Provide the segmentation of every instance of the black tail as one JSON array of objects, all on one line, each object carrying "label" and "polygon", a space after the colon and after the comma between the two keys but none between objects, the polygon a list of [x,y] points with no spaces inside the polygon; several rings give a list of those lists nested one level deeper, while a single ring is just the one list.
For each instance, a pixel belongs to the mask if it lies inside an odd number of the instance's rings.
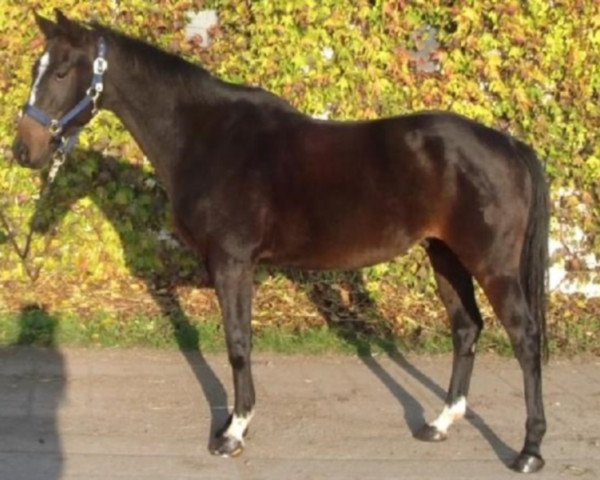
[{"label": "black tail", "polygon": [[534,151],[523,143],[517,141],[517,149],[530,174],[532,187],[532,199],[525,239],[521,256],[521,281],[525,296],[532,316],[539,327],[541,344],[541,350],[544,361],[548,360],[549,355],[546,320],[546,272],[548,267],[549,211],[549,194],[545,174],[542,166]]}]

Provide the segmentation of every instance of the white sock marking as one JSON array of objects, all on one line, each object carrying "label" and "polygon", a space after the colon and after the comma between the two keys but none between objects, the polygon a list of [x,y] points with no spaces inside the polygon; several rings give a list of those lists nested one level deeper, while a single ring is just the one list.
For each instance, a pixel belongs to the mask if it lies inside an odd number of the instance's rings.
[{"label": "white sock marking", "polygon": [[433,421],[430,425],[434,426],[437,430],[443,433],[447,433],[447,431],[454,421],[464,417],[467,405],[465,397],[459,397],[453,405],[449,406],[445,406],[442,412],[435,421]]},{"label": "white sock marking", "polygon": [[232,437],[242,442],[243,442],[243,436],[245,431],[253,416],[254,411],[250,411],[245,417],[238,416],[235,414],[233,414],[231,422],[228,428],[225,433],[226,436]]},{"label": "white sock marking", "polygon": [[50,62],[50,57],[49,52],[45,52],[40,59],[38,67],[37,75],[31,91],[29,102],[32,105],[34,105],[36,100],[38,88],[41,80],[44,75],[45,74]]}]

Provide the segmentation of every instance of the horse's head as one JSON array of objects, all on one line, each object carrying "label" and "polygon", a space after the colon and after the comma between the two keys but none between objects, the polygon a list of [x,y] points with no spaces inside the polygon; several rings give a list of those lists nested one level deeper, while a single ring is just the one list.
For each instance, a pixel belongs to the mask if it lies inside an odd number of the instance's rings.
[{"label": "horse's head", "polygon": [[[56,23],[35,14],[36,22],[46,39],[44,51],[32,69],[32,84],[29,99],[18,122],[17,133],[13,147],[16,160],[22,165],[33,168],[40,168],[46,165],[62,142],[73,135],[92,118],[98,96],[102,88],[102,76],[95,73],[97,62],[99,56],[97,42],[92,31],[68,18],[60,11],[56,9]],[[93,81],[100,77],[99,88]],[[102,57],[104,64],[101,69],[103,74],[106,64]]]}]

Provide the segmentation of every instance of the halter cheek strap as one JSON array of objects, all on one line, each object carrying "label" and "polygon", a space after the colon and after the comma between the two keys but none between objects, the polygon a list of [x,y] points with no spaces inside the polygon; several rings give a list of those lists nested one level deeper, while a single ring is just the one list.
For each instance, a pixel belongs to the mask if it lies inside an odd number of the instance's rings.
[{"label": "halter cheek strap", "polygon": [[100,36],[97,43],[97,55],[93,63],[93,75],[90,87],[88,89],[84,98],[77,103],[73,108],[60,118],[56,119],[49,116],[44,112],[29,102],[24,106],[23,113],[34,119],[43,126],[47,128],[54,139],[60,139],[60,144],[58,150],[59,153],[66,154],[70,152],[77,142],[78,135],[81,129],[77,129],[73,135],[65,138],[61,134],[69,123],[91,105],[92,107],[92,115],[96,115],[98,108],[98,100],[104,88],[103,80],[104,74],[108,67],[106,59],[106,41]]}]

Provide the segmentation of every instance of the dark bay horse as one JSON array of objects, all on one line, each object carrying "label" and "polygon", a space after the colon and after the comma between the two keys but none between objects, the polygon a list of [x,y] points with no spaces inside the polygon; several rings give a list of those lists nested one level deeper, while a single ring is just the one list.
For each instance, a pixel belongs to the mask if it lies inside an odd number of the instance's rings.
[{"label": "dark bay horse", "polygon": [[541,386],[541,359],[545,349],[545,276],[549,219],[548,192],[542,167],[531,148],[508,135],[452,113],[428,112],[364,122],[333,122],[316,120],[296,111],[283,100],[264,90],[226,83],[196,65],[98,24],[82,25],[57,12],[56,23],[35,15],[46,40],[46,49],[34,67],[31,94],[20,121],[13,151],[21,165],[41,169],[101,107],[115,113],[136,139],[154,167],[169,196],[178,233],[206,264],[220,303],[236,398],[231,416],[211,447],[214,453],[225,456],[239,454],[244,446],[244,435],[254,411],[255,397],[251,368],[251,312],[254,268],[259,262],[308,269],[356,268],[392,259],[419,241],[425,244],[452,327],[454,363],[445,406],[441,414],[415,435],[425,441],[443,440],[452,422],[464,415],[477,342],[483,322],[474,297],[473,278],[478,281],[507,332],[523,372],[527,419],[525,443],[511,467],[525,473],[543,468],[540,446],[546,429]]}]

